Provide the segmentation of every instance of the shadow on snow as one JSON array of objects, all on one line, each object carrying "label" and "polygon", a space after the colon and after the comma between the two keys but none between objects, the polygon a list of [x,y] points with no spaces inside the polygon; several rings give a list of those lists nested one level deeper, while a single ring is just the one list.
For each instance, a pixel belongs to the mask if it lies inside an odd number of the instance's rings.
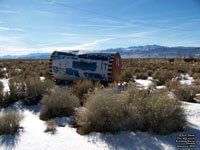
[{"label": "shadow on snow", "polygon": [[[107,134],[95,133],[91,133],[91,134],[87,136],[89,142],[96,143],[100,141],[104,142],[108,145],[109,149],[118,150],[134,150],[132,149],[139,150],[143,149],[154,150],[159,150],[168,148],[169,149],[177,149],[176,145],[179,144],[175,142],[177,137],[181,134],[195,134],[195,137],[196,147],[191,149],[195,150],[199,149],[200,145],[200,131],[199,127],[189,123],[186,128],[185,131],[181,132],[177,132],[172,134],[166,135],[158,135],[152,134],[145,132],[120,132],[116,134],[112,134],[108,133]],[[185,150],[188,148],[184,148]]]},{"label": "shadow on snow", "polygon": [[2,108],[1,107],[0,112],[4,110],[9,110],[22,111],[22,112],[26,110],[27,110],[33,113],[34,114],[35,114],[39,113],[41,108],[41,104],[29,106],[28,105],[24,105],[19,102],[19,103],[12,104],[12,105],[6,108]]},{"label": "shadow on snow", "polygon": [[0,145],[4,146],[7,150],[9,150],[17,146],[17,145],[20,141],[20,135],[21,135],[23,131],[19,131],[17,132],[13,135],[4,135],[0,136]]}]

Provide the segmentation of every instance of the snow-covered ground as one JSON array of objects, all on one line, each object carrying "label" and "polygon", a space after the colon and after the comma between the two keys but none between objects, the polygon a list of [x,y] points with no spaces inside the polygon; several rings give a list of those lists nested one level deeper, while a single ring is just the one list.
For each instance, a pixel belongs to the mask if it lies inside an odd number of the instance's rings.
[{"label": "snow-covered ground", "polygon": [[[141,88],[146,89],[152,84],[153,84],[153,78],[151,77],[146,78],[148,79],[135,79],[136,85],[137,86]],[[194,82],[194,78],[192,77],[188,74],[181,74],[181,78],[180,83],[182,84],[186,84],[190,85]],[[157,89],[162,89],[167,87],[163,85],[161,86],[156,86]]]},{"label": "snow-covered ground", "polygon": [[70,118],[56,118],[55,121],[57,125],[66,125],[65,127],[59,127],[57,126],[57,130],[55,132],[45,133],[46,126],[45,122],[40,120],[39,117],[40,105],[34,106],[24,106],[20,104],[15,104],[9,108],[19,110],[24,114],[24,118],[20,125],[25,128],[13,135],[7,136],[0,136],[0,150],[84,150],[82,149],[91,150],[134,150],[132,149],[141,150],[172,150],[177,149],[175,141],[179,134],[194,134],[196,142],[196,148],[192,148],[196,150],[200,148],[200,104],[193,104],[184,102],[188,119],[188,123],[186,128],[184,132],[179,132],[168,135],[163,136],[145,132],[122,132],[115,134],[104,134],[95,132],[88,135],[82,136],[76,133],[75,129],[70,127],[69,124]]},{"label": "snow-covered ground", "polygon": [[[176,147],[177,143],[175,142],[177,137],[181,134],[195,134],[196,147],[191,149],[196,150],[200,149],[200,104],[196,103],[190,103],[184,102],[184,106],[187,116],[188,122],[186,128],[184,132],[179,132],[164,136],[156,135],[152,133],[144,132],[121,132],[114,134],[107,133],[105,134],[95,132],[88,135],[80,136],[82,135],[77,134],[75,129],[70,127],[69,123],[70,119],[66,117],[60,118],[56,118],[55,121],[57,125],[57,130],[54,132],[45,133],[46,126],[45,121],[41,121],[39,118],[40,105],[34,106],[25,106],[19,103],[17,103],[9,107],[8,109],[13,109],[21,111],[24,115],[24,119],[22,120],[21,125],[24,128],[13,135],[4,135],[0,136],[0,150],[84,150],[134,150],[172,150],[181,149]],[[142,87],[147,87],[152,83],[151,78],[147,80],[136,80],[136,84]],[[7,88],[7,83],[6,79],[3,79],[4,86]],[[60,124],[66,127],[59,127]],[[4,110],[0,109],[0,112]]]}]

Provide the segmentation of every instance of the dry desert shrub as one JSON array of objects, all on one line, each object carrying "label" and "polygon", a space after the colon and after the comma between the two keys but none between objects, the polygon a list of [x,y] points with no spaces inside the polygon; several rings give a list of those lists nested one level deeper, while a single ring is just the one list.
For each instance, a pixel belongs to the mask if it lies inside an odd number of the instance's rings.
[{"label": "dry desert shrub", "polygon": [[176,62],[178,63],[174,63],[174,67],[177,71],[178,73],[182,73],[183,74],[188,73],[189,69],[189,67],[187,63],[181,62],[182,63]]},{"label": "dry desert shrub", "polygon": [[4,65],[7,69],[7,72],[9,77],[17,77],[26,79],[36,77],[38,77],[45,72],[49,69],[48,66],[48,60],[23,60],[15,61],[17,60],[12,60],[8,62],[6,62],[6,60]]},{"label": "dry desert shrub", "polygon": [[17,101],[22,101],[24,104],[29,105],[34,105],[38,103],[41,99],[43,95],[49,93],[51,88],[53,88],[54,84],[52,81],[48,80],[41,81],[40,78],[30,78],[26,80],[22,78],[21,78],[14,77],[9,80],[9,86],[10,92],[6,93],[5,92],[4,99],[5,107]]},{"label": "dry desert shrub", "polygon": [[194,66],[190,67],[190,74],[193,75],[197,73],[197,74],[200,73],[200,69],[199,64],[195,64],[197,65],[192,65]]},{"label": "dry desert shrub", "polygon": [[194,85],[200,85],[200,78],[198,78],[194,81]]},{"label": "dry desert shrub", "polygon": [[170,94],[168,92],[159,92],[151,93],[143,99],[138,101],[135,101],[137,100],[133,98],[133,106],[136,106],[136,112],[133,113],[133,120],[130,120],[131,124],[127,124],[132,127],[132,130],[137,130],[146,131],[150,129],[151,130],[155,133],[160,134],[167,134],[178,131],[182,131],[185,127],[186,123],[186,118],[182,104],[178,99],[170,99],[168,94]]},{"label": "dry desert shrub", "polygon": [[54,88],[50,95],[45,95],[42,100],[42,108],[40,112],[40,119],[42,120],[46,120],[57,117],[69,116],[73,114],[75,108],[79,106],[79,101],[77,97],[70,94],[69,92],[59,88]]},{"label": "dry desert shrub", "polygon": [[176,99],[170,99],[167,92],[160,91],[154,93],[150,93],[147,91],[139,91],[136,87],[130,86],[127,91],[124,91],[119,94],[116,93],[116,88],[112,88],[96,89],[88,98],[86,102],[83,107],[79,107],[76,112],[74,119],[74,124],[79,134],[88,134],[93,131],[102,132],[115,132],[121,130],[129,130],[134,131],[139,130],[144,131],[151,130],[158,134],[166,134],[181,130],[183,130],[186,122],[184,110],[182,106],[181,102]]},{"label": "dry desert shrub", "polygon": [[34,105],[38,103],[41,99],[44,94],[46,94],[50,93],[50,90],[55,86],[53,82],[49,80],[47,80],[41,81],[40,78],[31,78],[27,80],[26,79],[25,85],[26,83],[26,94],[28,98],[23,100],[24,103],[28,105]]},{"label": "dry desert shrub", "polygon": [[20,75],[21,74],[17,71],[16,70],[16,65],[15,67],[8,69],[8,76],[11,77],[19,77]]},{"label": "dry desert shrub", "polygon": [[51,120],[47,120],[46,123],[47,127],[44,132],[49,132],[57,130],[56,129],[56,124],[54,120],[52,118]]},{"label": "dry desert shrub", "polygon": [[196,79],[200,78],[200,73],[195,73],[191,75],[193,76],[192,77],[195,79]]},{"label": "dry desert shrub", "polygon": [[121,79],[120,79],[123,83],[123,81],[126,82],[134,80],[133,79],[133,68],[131,67],[130,67],[126,68],[126,69],[122,71],[121,75]]},{"label": "dry desert shrub", "polygon": [[8,111],[4,111],[1,115],[0,113],[0,135],[5,134],[14,134],[20,127],[20,122],[23,118],[23,115],[20,113],[16,111],[10,110],[6,110]]},{"label": "dry desert shrub", "polygon": [[150,90],[155,90],[156,88],[156,83],[154,82],[150,84],[148,88]]},{"label": "dry desert shrub", "polygon": [[43,76],[47,79],[51,79],[51,76],[50,76],[48,68],[43,71]]},{"label": "dry desert shrub", "polygon": [[178,81],[167,81],[165,85],[167,86],[170,91],[174,92],[174,93],[177,97],[179,100],[184,101],[190,102],[194,102],[194,100],[193,100],[195,96],[195,95],[200,93],[200,87],[198,83],[199,83],[198,79],[194,84],[190,85],[186,84],[182,84]]},{"label": "dry desert shrub", "polygon": [[178,88],[179,85],[180,87],[180,82],[177,80],[167,80],[165,83],[165,85],[168,89],[169,91],[173,91]]},{"label": "dry desert shrub", "polygon": [[5,71],[1,69],[0,70],[0,78],[5,78],[6,74],[5,76]]},{"label": "dry desert shrub", "polygon": [[147,79],[148,77],[148,72],[141,72],[136,74],[136,79]]},{"label": "dry desert shrub", "polygon": [[[85,100],[84,101],[85,97],[83,96],[87,94],[89,89],[92,90],[94,90],[95,86],[95,84],[90,80],[77,80],[79,81],[75,81],[74,85],[70,88],[70,92],[79,98],[81,104],[83,104]],[[98,82],[97,84],[99,84]]]},{"label": "dry desert shrub", "polygon": [[10,101],[10,96],[8,92],[5,92],[2,96],[2,98],[0,102],[0,107],[3,108],[7,107],[11,104],[13,103]]},{"label": "dry desert shrub", "polygon": [[77,110],[75,119],[75,123],[78,128],[78,133],[83,134],[87,134],[93,131],[102,132],[113,132],[117,129],[116,128],[120,122],[127,118],[127,113],[124,105],[122,100],[121,102],[119,96],[123,96],[124,95],[115,94],[117,89],[113,88],[109,88],[107,89],[102,89],[104,90],[99,89],[94,91],[87,100],[83,107],[81,107]]},{"label": "dry desert shrub", "polygon": [[149,72],[151,75],[150,71],[153,69],[151,67],[145,64],[145,65],[142,66],[141,64],[141,67],[136,67],[134,73],[134,74],[136,77],[136,79],[147,79],[149,75]]},{"label": "dry desert shrub", "polygon": [[196,94],[200,92],[200,87],[198,86],[193,85],[181,84],[177,84],[175,88],[174,89],[174,93],[178,98],[179,100],[184,101],[190,102],[194,102],[194,98]]},{"label": "dry desert shrub", "polygon": [[167,80],[172,80],[172,78],[176,77],[176,73],[172,71],[166,70],[159,70],[155,72],[154,72],[152,76],[153,78],[154,79],[158,79],[156,80],[157,84],[158,85],[164,85]]},{"label": "dry desert shrub", "polygon": [[24,99],[26,96],[26,85],[24,80],[19,78],[14,77],[14,78],[9,79],[9,88],[10,90],[8,100],[9,98],[9,104],[11,104],[17,101]]},{"label": "dry desert shrub", "polygon": [[182,104],[178,99],[172,99],[169,97],[169,93],[166,91],[158,91],[141,95],[137,90],[129,89],[130,97],[129,97],[131,102],[130,104],[136,108],[132,113],[132,116],[126,124],[126,128],[133,130],[133,131],[138,130],[144,131],[151,130],[155,133],[160,134],[168,134],[177,131],[181,131],[185,128],[186,122],[186,116],[183,109]]},{"label": "dry desert shrub", "polygon": [[4,94],[3,93],[4,86],[2,82],[0,80],[0,94]]}]

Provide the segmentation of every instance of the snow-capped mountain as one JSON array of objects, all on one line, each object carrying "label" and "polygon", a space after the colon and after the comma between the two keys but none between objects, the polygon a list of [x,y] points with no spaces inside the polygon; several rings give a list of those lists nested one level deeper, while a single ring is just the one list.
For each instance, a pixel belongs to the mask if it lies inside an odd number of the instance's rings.
[{"label": "snow-capped mountain", "polygon": [[[113,48],[102,50],[94,50],[94,52],[118,52],[121,54],[122,58],[149,58],[147,57],[156,58],[170,58],[183,57],[181,58],[188,57],[200,57],[200,47],[180,47],[182,46],[176,47],[171,47],[156,45],[148,45],[144,46],[133,46],[126,48]],[[9,59],[49,59],[51,53],[31,53],[27,55],[18,55],[20,56],[10,55],[0,56],[0,58]]]}]

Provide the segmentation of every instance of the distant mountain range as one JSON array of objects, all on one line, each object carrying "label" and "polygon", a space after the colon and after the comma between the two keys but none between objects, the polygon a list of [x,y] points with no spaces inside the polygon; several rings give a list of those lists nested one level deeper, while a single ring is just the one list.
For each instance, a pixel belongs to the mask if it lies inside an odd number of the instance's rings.
[{"label": "distant mountain range", "polygon": [[0,56],[0,58],[5,59],[49,59],[51,54],[52,53],[29,53],[31,54],[23,55],[8,55]]},{"label": "distant mountain range", "polygon": [[[100,52],[118,52],[121,54],[122,58],[163,58],[175,58],[180,57],[184,58],[193,57],[200,57],[200,47],[171,47],[156,45],[148,45],[144,46],[137,46],[125,48],[114,48],[103,50],[98,50],[99,53]],[[5,59],[49,59],[51,53],[29,53],[31,54],[23,55],[10,55],[0,56],[0,58]],[[93,52],[97,52],[97,51],[95,51]]]},{"label": "distant mountain range", "polygon": [[137,46],[125,48],[107,49],[103,51],[110,52],[116,52],[116,51],[120,53],[123,59],[124,58],[161,58],[175,58],[180,57],[184,58],[189,57],[200,57],[200,47],[171,47],[156,45],[148,45],[144,46]]}]

